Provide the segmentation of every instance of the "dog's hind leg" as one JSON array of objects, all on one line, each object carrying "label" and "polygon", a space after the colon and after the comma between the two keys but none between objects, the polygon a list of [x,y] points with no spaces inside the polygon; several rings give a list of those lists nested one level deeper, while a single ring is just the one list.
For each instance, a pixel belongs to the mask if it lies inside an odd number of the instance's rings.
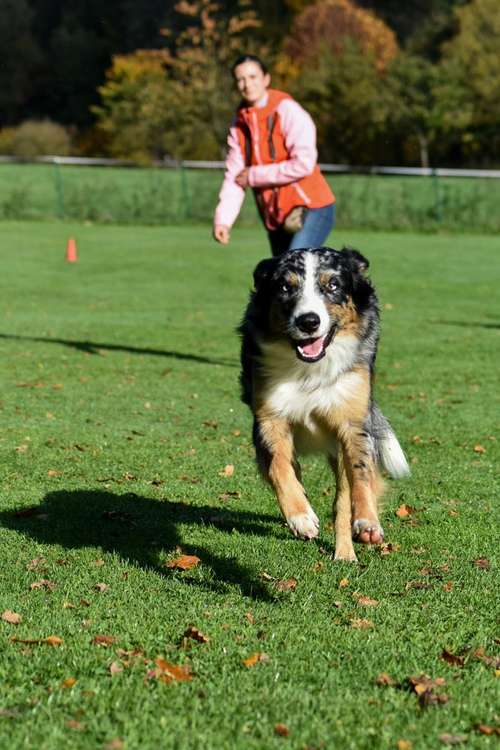
[{"label": "dog's hind leg", "polygon": [[294,453],[293,434],[289,424],[286,420],[263,415],[258,415],[254,423],[254,441],[258,466],[265,479],[269,481],[274,490],[282,512],[289,527],[295,536],[305,539],[315,538],[319,532],[319,521],[308,501],[303,487],[298,478],[294,467],[296,463]]},{"label": "dog's hind leg", "polygon": [[333,507],[333,515],[335,527],[335,560],[342,561],[355,561],[357,560],[352,541],[351,520],[352,513],[351,508],[351,497],[350,488],[346,472],[343,463],[342,451],[339,450],[337,456],[329,456],[329,462],[335,474],[336,480],[336,492]]}]

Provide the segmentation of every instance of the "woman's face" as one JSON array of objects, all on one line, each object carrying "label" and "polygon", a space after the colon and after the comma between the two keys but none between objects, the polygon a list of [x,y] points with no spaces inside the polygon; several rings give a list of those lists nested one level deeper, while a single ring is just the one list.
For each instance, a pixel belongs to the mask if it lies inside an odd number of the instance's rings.
[{"label": "woman's face", "polygon": [[255,105],[264,95],[270,83],[270,75],[263,72],[260,66],[255,61],[245,61],[236,67],[234,71],[234,75],[237,87],[243,98],[250,106]]}]

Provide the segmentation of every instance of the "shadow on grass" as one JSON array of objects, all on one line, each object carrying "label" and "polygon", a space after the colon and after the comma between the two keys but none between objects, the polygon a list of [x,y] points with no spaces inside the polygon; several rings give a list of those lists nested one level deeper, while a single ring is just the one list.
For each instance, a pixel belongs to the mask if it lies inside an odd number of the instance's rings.
[{"label": "shadow on grass", "polygon": [[198,362],[204,364],[214,364],[229,367],[239,367],[238,363],[231,360],[213,358],[187,353],[158,349],[142,347],[135,347],[130,345],[120,344],[101,343],[89,341],[81,341],[58,338],[44,337],[34,337],[19,335],[0,333],[0,339],[13,340],[41,343],[53,343],[69,347],[88,354],[96,355],[100,355],[102,350],[109,351],[120,351],[137,354],[166,357],[188,361]]},{"label": "shadow on grass", "polygon": [[464,321],[460,321],[440,320],[438,321],[431,321],[434,323],[438,323],[442,325],[455,326],[460,327],[465,329],[471,327],[475,328],[494,329],[500,329],[500,323],[488,323],[484,322]]},{"label": "shadow on grass", "polygon": [[134,494],[118,495],[103,490],[76,490],[72,491],[55,491],[48,493],[41,504],[35,508],[0,513],[0,525],[18,532],[42,544],[58,544],[69,550],[96,546],[106,552],[115,553],[132,564],[169,578],[179,574],[159,562],[159,554],[173,552],[181,545],[183,554],[199,556],[202,564],[213,571],[215,582],[201,581],[186,577],[184,582],[224,593],[225,584],[237,585],[244,596],[269,601],[276,599],[259,579],[257,574],[234,559],[220,556],[198,544],[189,544],[187,532],[181,537],[179,526],[214,526],[221,531],[231,533],[233,529],[245,534],[265,535],[270,533],[263,524],[269,522],[277,526],[276,516],[204,506],[193,506],[181,502],[151,499]]}]

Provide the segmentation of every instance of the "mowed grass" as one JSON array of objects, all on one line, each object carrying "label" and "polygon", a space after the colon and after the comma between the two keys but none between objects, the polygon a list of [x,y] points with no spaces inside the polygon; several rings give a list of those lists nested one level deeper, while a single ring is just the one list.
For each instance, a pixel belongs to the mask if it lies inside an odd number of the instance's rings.
[{"label": "mowed grass", "polygon": [[[0,746],[16,748],[162,748],[218,750],[229,748],[437,748],[456,740],[468,748],[492,748],[499,738],[483,732],[499,725],[496,618],[498,614],[498,438],[499,255],[495,237],[334,232],[331,245],[352,244],[368,256],[382,306],[382,333],[375,393],[407,452],[413,477],[389,482],[383,517],[389,548],[358,548],[359,564],[334,563],[330,511],[333,481],[322,457],[303,460],[305,486],[323,525],[318,542],[295,541],[284,526],[270,490],[258,478],[253,461],[250,415],[239,400],[237,325],[246,303],[253,267],[268,251],[261,229],[239,229],[228,249],[214,245],[206,228],[150,228],[7,222],[2,224],[1,328],[2,378],[0,447],[2,452],[0,614],[9,610],[22,616],[18,625],[0,620]],[[192,681],[166,683],[161,678],[158,657],[192,669]],[[201,563],[185,572],[164,565],[181,554],[198,556]],[[419,698],[408,679],[424,675],[441,680]],[[76,236],[80,262],[64,263],[66,239]],[[191,624],[210,642],[182,639]],[[254,654],[266,655],[251,667],[242,662]],[[63,640],[57,647],[42,641],[51,635]],[[383,672],[394,684],[377,684]],[[95,636],[111,637],[97,646]]]}]

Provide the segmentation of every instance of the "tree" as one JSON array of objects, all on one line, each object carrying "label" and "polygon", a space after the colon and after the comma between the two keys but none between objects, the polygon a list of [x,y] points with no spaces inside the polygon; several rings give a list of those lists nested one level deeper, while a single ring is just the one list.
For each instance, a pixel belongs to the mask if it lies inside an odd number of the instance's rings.
[{"label": "tree", "polygon": [[116,57],[107,75],[107,82],[99,89],[102,105],[93,109],[98,118],[98,126],[108,137],[110,154],[128,158],[157,158],[166,155],[176,158],[208,159],[221,157],[224,151],[228,127],[232,117],[235,101],[228,93],[234,90],[231,72],[231,66],[236,56],[247,48],[248,32],[258,27],[259,21],[245,0],[241,0],[239,13],[229,18],[224,14],[220,5],[210,0],[179,1],[175,7],[185,22],[185,29],[175,36],[168,27],[161,31],[169,46],[162,50],[138,51],[132,55]]},{"label": "tree", "polygon": [[31,25],[33,14],[26,0],[0,0],[0,42],[2,50],[2,62],[0,66],[0,125],[7,125],[16,123],[24,114],[24,104],[31,94],[33,86],[33,75],[40,63],[42,55],[31,30]]},{"label": "tree", "polygon": [[499,159],[500,155],[500,137],[499,133],[500,115],[500,17],[497,0],[473,0],[468,4],[456,10],[456,19],[458,30],[454,38],[443,46],[443,58],[439,68],[440,76],[435,91],[438,100],[443,131],[461,142],[462,148],[476,159],[480,156]]},{"label": "tree", "polygon": [[379,71],[382,71],[398,52],[398,45],[394,34],[391,29],[372,13],[359,8],[349,0],[321,0],[307,7],[295,18],[290,34],[284,42],[284,52],[299,68],[316,63],[326,48],[335,56],[341,55],[348,40],[354,41],[362,53],[371,57]]}]

